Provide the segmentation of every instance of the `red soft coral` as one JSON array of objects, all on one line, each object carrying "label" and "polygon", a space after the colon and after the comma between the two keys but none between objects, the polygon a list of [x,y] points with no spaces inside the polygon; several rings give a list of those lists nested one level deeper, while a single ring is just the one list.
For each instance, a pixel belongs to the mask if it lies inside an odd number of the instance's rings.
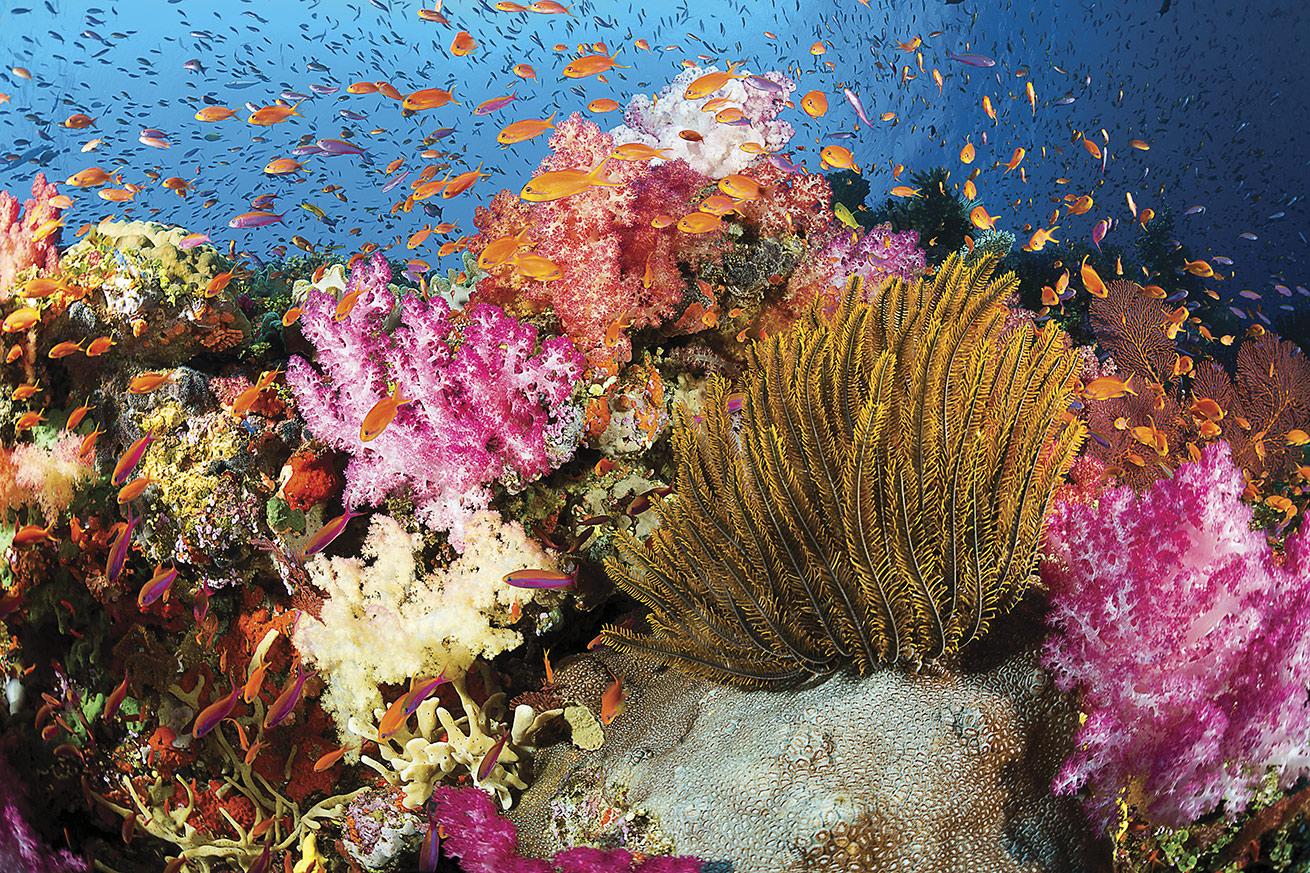
[{"label": "red soft coral", "polygon": [[[552,310],[562,329],[593,361],[611,356],[623,362],[630,357],[630,341],[622,331],[610,331],[615,324],[634,329],[656,325],[673,313],[682,299],[685,283],[677,263],[686,248],[706,245],[707,241],[693,241],[672,227],[651,228],[651,218],[661,213],[679,216],[690,210],[691,195],[710,181],[680,162],[651,167],[641,162],[608,162],[604,175],[614,186],[597,186],[565,199],[528,205],[509,191],[499,193],[487,208],[478,208],[474,219],[480,233],[469,242],[469,251],[478,256],[493,240],[527,231],[535,253],[558,264],[563,275],[557,282],[541,282],[521,277],[510,264],[495,268],[479,282],[474,300],[498,304],[516,316]],[[593,168],[612,153],[615,143],[610,135],[576,114],[560,124],[550,141],[551,151],[537,172]]]},{"label": "red soft coral", "polygon": [[341,489],[344,483],[342,476],[331,459],[309,452],[298,452],[289,459],[291,474],[283,489],[283,495],[292,510],[306,510],[334,495]]},{"label": "red soft coral", "polygon": [[32,198],[23,203],[7,192],[0,192],[0,300],[11,296],[13,282],[19,273],[34,265],[45,274],[58,270],[60,232],[57,228],[39,240],[33,240],[35,232],[48,221],[58,218],[63,211],[51,202],[58,194],[57,185],[46,181],[44,174],[38,172],[32,184]]}]

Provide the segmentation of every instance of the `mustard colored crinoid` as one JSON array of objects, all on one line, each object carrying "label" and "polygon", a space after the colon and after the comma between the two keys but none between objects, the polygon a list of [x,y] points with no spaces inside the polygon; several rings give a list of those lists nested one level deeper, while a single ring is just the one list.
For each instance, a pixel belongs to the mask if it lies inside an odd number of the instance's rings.
[{"label": "mustard colored crinoid", "polygon": [[953,255],[931,280],[887,282],[870,303],[855,282],[832,313],[817,306],[788,330],[755,345],[735,399],[728,381],[712,376],[700,422],[680,408],[673,438],[678,466],[674,495],[656,506],[663,523],[645,544],[628,536],[607,568],[619,585],[650,608],[651,634],[607,627],[604,638],[616,648],[642,652],[712,679],[746,687],[776,687],[846,668],[865,675],[881,663],[917,665],[943,657],[986,633],[991,619],[1011,608],[1030,584],[1045,508],[1080,446],[1084,427],[1066,414],[1078,361],[1056,326],[1008,325],[1003,301],[1019,284],[1012,273],[993,278],[994,259],[968,267]]}]

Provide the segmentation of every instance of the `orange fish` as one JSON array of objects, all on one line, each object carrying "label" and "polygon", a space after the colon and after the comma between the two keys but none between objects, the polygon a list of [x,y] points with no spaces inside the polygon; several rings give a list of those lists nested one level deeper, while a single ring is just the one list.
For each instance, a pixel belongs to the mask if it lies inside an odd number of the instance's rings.
[{"label": "orange fish", "polygon": [[299,104],[299,100],[295,105],[287,106],[278,104],[262,107],[253,112],[248,121],[251,125],[262,126],[269,126],[284,122],[294,115],[300,116],[296,110]]},{"label": "orange fish", "polygon": [[497,142],[504,145],[516,144],[533,138],[554,127],[555,113],[545,119],[527,119],[514,122],[503,128],[497,136]]},{"label": "orange fish", "polygon": [[593,187],[618,187],[619,183],[608,180],[603,175],[607,161],[603,160],[591,171],[575,170],[548,171],[540,174],[528,181],[522,190],[520,195],[523,200],[529,202],[549,202],[569,197]]},{"label": "orange fish", "polygon": [[741,174],[731,174],[719,180],[718,188],[725,194],[740,201],[750,201],[759,199],[762,195],[762,189],[758,181],[748,176]]},{"label": "orange fish", "polygon": [[450,46],[450,50],[452,54],[458,57],[463,57],[469,55],[476,49],[478,44],[469,32],[461,30],[457,33],[453,39]]},{"label": "orange fish", "polygon": [[814,118],[819,118],[824,116],[828,110],[828,101],[826,96],[822,91],[816,90],[811,90],[802,97],[801,102],[801,107],[806,114]]},{"label": "orange fish", "polygon": [[959,157],[962,163],[966,164],[970,164],[974,161],[976,152],[975,146],[971,143],[966,143],[960,152]]},{"label": "orange fish", "polygon": [[420,111],[441,107],[453,101],[452,91],[438,88],[428,88],[412,92],[403,98],[402,107],[407,110]]},{"label": "orange fish", "polygon": [[618,109],[620,104],[616,101],[610,98],[598,98],[588,103],[588,111],[595,113],[604,113],[613,111]]},{"label": "orange fish", "polygon": [[563,277],[562,269],[554,262],[544,257],[528,253],[517,255],[513,261],[514,267],[519,274],[532,280],[546,282],[555,281]]},{"label": "orange fish", "polygon": [[536,71],[532,66],[525,63],[519,63],[513,67],[512,72],[517,76],[526,80],[536,78]]},{"label": "orange fish", "polygon": [[489,243],[478,256],[477,263],[478,267],[483,270],[489,270],[507,263],[520,248],[531,246],[531,241],[527,239],[528,228],[525,228],[516,235],[501,237]]},{"label": "orange fish", "polygon": [[154,371],[140,374],[129,381],[128,392],[134,394],[146,394],[157,390],[169,382],[173,375],[172,371]]},{"label": "orange fish", "polygon": [[897,197],[906,198],[920,196],[920,189],[905,185],[900,185],[892,188],[889,193],[893,196]]},{"label": "orange fish", "polygon": [[1126,380],[1116,376],[1105,376],[1099,377],[1086,384],[1083,391],[1083,396],[1089,400],[1098,401],[1113,399],[1129,394],[1136,396],[1137,393],[1132,384],[1134,376],[1130,375]]},{"label": "orange fish", "polygon": [[361,425],[360,438],[363,443],[373,440],[385,430],[394,419],[399,407],[412,402],[414,398],[407,398],[402,396],[398,385],[393,387],[392,393],[376,402],[366,415]]},{"label": "orange fish", "polygon": [[625,707],[622,677],[616,675],[613,681],[602,694],[600,719],[603,725],[609,725],[622,713]]},{"label": "orange fish", "polygon": [[195,119],[199,121],[211,123],[221,121],[235,116],[236,112],[229,108],[221,106],[207,106],[195,113]]},{"label": "orange fish", "polygon": [[831,145],[823,147],[820,153],[821,161],[827,166],[842,169],[849,169],[859,174],[860,170],[854,159],[853,155],[849,149],[843,146]]},{"label": "orange fish", "polygon": [[616,147],[611,154],[611,158],[622,161],[649,161],[654,159],[669,160],[668,149],[661,149],[641,143],[625,143]]},{"label": "orange fish", "polygon": [[715,71],[704,74],[688,84],[684,92],[684,99],[695,100],[710,96],[723,88],[731,80],[745,78],[744,75],[735,73],[739,63],[730,63],[727,71]]},{"label": "orange fish", "polygon": [[1108,290],[1098,273],[1084,258],[1081,268],[1081,277],[1084,285],[1088,293],[1096,297],[1103,298],[1108,297]]},{"label": "orange fish", "polygon": [[478,168],[461,174],[448,181],[441,192],[442,199],[448,199],[469,190],[480,178],[490,176],[480,172],[481,163]]},{"label": "orange fish", "polygon": [[40,321],[40,312],[34,308],[25,306],[15,310],[5,317],[0,326],[0,330],[6,333],[13,333],[27,330]]},{"label": "orange fish", "polygon": [[313,772],[321,772],[330,768],[337,763],[349,748],[349,745],[342,745],[324,754],[315,761],[312,767]]},{"label": "orange fish", "polygon": [[583,78],[604,73],[613,68],[627,69],[627,67],[617,64],[615,57],[598,53],[583,56],[574,60],[564,67],[562,74],[565,78]]},{"label": "orange fish", "polygon": [[677,229],[683,233],[692,234],[702,234],[720,230],[722,226],[722,219],[718,216],[698,211],[684,216],[677,222]]},{"label": "orange fish", "polygon": [[103,185],[112,180],[121,181],[120,177],[99,167],[93,167],[82,170],[66,179],[66,184],[76,187],[93,187]]}]

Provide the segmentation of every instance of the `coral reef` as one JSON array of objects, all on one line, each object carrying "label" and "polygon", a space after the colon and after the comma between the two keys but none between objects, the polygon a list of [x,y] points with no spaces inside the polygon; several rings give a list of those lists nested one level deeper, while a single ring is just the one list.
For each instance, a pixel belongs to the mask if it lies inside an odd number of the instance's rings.
[{"label": "coral reef", "polygon": [[61,219],[62,209],[53,202],[59,193],[56,184],[47,181],[44,173],[37,173],[31,187],[31,198],[23,202],[6,191],[0,191],[0,301],[6,301],[12,296],[19,277],[33,271],[39,274],[52,274],[59,268],[60,259]]}]

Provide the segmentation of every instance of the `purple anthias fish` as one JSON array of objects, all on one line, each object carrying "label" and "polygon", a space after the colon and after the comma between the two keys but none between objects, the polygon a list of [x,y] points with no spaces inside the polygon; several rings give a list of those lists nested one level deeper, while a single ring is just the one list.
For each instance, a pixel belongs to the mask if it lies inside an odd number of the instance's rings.
[{"label": "purple anthias fish", "polygon": [[513,587],[528,589],[553,589],[569,587],[574,584],[575,578],[573,574],[566,574],[555,571],[540,569],[523,569],[506,574],[503,578],[504,582]]},{"label": "purple anthias fish", "polygon": [[434,140],[442,139],[455,133],[456,129],[452,127],[443,127],[435,130],[429,135],[429,139]]},{"label": "purple anthias fish", "polygon": [[210,242],[210,237],[206,234],[191,234],[186,237],[180,242],[178,247],[182,250],[188,250]]},{"label": "purple anthias fish", "polygon": [[1100,242],[1104,239],[1110,228],[1110,219],[1102,219],[1093,226],[1091,234],[1091,238],[1098,251],[1101,251]]},{"label": "purple anthias fish", "polygon": [[[349,120],[358,121],[363,120],[368,117],[366,114],[352,110],[342,109],[338,111],[340,116]],[[315,146],[315,152],[320,150]]]},{"label": "purple anthias fish", "polygon": [[329,96],[337,93],[340,89],[339,87],[316,84],[310,84],[310,90],[317,94],[324,96]]},{"label": "purple anthias fish", "polygon": [[109,582],[115,582],[123,571],[130,547],[132,535],[136,525],[140,521],[139,517],[133,518],[129,509],[129,517],[117,535],[111,543],[106,565],[105,575]]},{"label": "purple anthias fish", "polygon": [[399,185],[410,175],[410,171],[406,171],[389,180],[381,189],[383,193],[389,192]]},{"label": "purple anthias fish", "polygon": [[235,216],[229,221],[228,226],[235,229],[247,229],[264,227],[276,223],[282,222],[283,218],[281,214],[263,211],[252,211]]},{"label": "purple anthias fish", "polygon": [[861,121],[866,127],[873,127],[868,118],[860,100],[849,88],[843,88],[843,92],[846,98],[853,108]]},{"label": "purple anthias fish", "polygon": [[171,144],[163,131],[156,129],[143,129],[140,133],[139,138],[139,142],[146,145],[157,148],[170,148]]},{"label": "purple anthias fish", "polygon": [[302,550],[302,557],[308,557],[323,551],[338,537],[343,533],[351,520],[365,513],[348,510],[346,512],[328,521],[311,537]]},{"label": "purple anthias fish", "polygon": [[768,156],[769,163],[789,174],[794,174],[802,172],[802,168],[788,160],[784,155],[773,154]]},{"label": "purple anthias fish", "polygon": [[143,609],[158,601],[171,587],[178,577],[178,572],[175,568],[171,567],[166,570],[162,567],[157,567],[155,574],[142,587],[138,595],[138,606]]},{"label": "purple anthias fish", "polygon": [[314,674],[305,672],[301,666],[297,664],[295,678],[289,681],[270,707],[264,719],[264,725],[265,729],[275,727],[288,718],[291,714],[302,695],[304,685]]},{"label": "purple anthias fish", "polygon": [[230,715],[235,708],[242,693],[242,687],[234,684],[231,692],[226,696],[210,704],[198,715],[193,726],[192,734],[197,739],[201,738],[209,733],[221,722]]},{"label": "purple anthias fish", "polygon": [[517,99],[515,94],[510,94],[505,96],[487,101],[475,108],[473,114],[476,116],[486,115],[502,108]]},{"label": "purple anthias fish", "polygon": [[760,75],[754,75],[747,77],[744,81],[745,84],[753,88],[770,93],[780,93],[784,91],[784,87],[779,83]]},{"label": "purple anthias fish", "polygon": [[308,144],[310,145],[298,146],[292,150],[292,154],[296,156],[315,155],[324,155],[326,151],[316,144]]},{"label": "purple anthias fish", "polygon": [[275,203],[277,196],[276,194],[260,194],[251,201],[252,208],[258,210],[269,210]]},{"label": "purple anthias fish", "polygon": [[422,703],[436,692],[440,686],[448,681],[443,674],[423,682],[416,687],[406,696],[403,707],[406,718],[414,714]]},{"label": "purple anthias fish", "polygon": [[947,51],[947,58],[966,65],[981,68],[987,68],[995,66],[996,62],[993,58],[979,54],[957,54]]},{"label": "purple anthias fish", "polygon": [[319,139],[317,144],[323,154],[327,156],[360,155],[366,153],[363,149],[352,143],[338,139]]},{"label": "purple anthias fish", "polygon": [[509,729],[506,728],[502,736],[484,756],[478,767],[477,776],[477,782],[485,781],[491,773],[499,759],[509,736]]}]

